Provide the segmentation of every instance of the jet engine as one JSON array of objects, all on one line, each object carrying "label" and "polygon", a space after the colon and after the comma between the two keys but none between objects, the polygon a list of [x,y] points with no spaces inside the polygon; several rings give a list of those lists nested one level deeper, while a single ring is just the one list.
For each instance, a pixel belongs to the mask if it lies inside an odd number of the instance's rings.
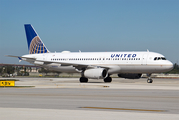
[{"label": "jet engine", "polygon": [[97,68],[93,69],[88,69],[84,71],[83,76],[87,78],[96,79],[102,79],[107,77],[108,75],[108,73],[106,69],[102,68]]},{"label": "jet engine", "polygon": [[142,74],[135,74],[130,73],[126,74],[118,74],[118,77],[130,79],[137,79],[141,78]]}]

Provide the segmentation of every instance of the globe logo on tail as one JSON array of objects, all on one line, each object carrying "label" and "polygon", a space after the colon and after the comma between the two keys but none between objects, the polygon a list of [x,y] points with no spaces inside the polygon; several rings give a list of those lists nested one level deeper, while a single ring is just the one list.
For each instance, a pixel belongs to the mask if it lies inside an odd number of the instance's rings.
[{"label": "globe logo on tail", "polygon": [[31,42],[29,52],[31,54],[45,53],[47,53],[49,52],[46,48],[44,44],[42,42],[38,36],[36,36],[36,38],[35,36]]}]

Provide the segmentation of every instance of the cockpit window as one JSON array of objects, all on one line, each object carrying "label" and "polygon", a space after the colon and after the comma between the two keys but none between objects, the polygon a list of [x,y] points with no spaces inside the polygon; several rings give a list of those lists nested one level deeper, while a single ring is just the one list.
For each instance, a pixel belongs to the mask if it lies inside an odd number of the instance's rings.
[{"label": "cockpit window", "polygon": [[164,57],[155,57],[154,60],[166,60],[166,58]]},{"label": "cockpit window", "polygon": [[161,58],[159,56],[157,60],[161,60]]},{"label": "cockpit window", "polygon": [[162,57],[162,60],[166,60],[166,58]]}]

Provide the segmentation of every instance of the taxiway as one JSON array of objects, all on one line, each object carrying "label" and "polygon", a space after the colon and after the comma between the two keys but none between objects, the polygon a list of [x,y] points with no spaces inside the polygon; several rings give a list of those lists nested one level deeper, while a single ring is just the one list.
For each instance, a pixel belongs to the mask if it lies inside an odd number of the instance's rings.
[{"label": "taxiway", "polygon": [[94,119],[105,119],[103,120],[112,119],[116,120],[121,119],[143,119],[147,120],[152,119],[160,120],[158,119],[166,120],[170,119],[175,120],[179,119],[179,79],[154,79],[154,83],[150,84],[146,83],[146,79],[130,80],[119,78],[113,78],[113,83],[105,83],[101,80],[90,80],[89,83],[79,83],[77,78],[15,78],[21,80],[16,82],[16,86],[33,86],[35,87],[4,88],[0,88],[0,118],[3,119],[9,120],[13,118],[14,120],[25,119],[41,119],[45,120],[54,119],[65,119],[63,120],[72,119],[85,119],[89,120]]}]

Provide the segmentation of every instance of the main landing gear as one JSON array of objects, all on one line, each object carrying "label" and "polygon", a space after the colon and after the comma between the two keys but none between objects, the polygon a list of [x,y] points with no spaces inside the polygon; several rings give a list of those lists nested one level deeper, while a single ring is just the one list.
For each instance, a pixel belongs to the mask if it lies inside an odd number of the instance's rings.
[{"label": "main landing gear", "polygon": [[[87,83],[88,82],[88,78],[84,77],[80,77],[79,81],[82,83]],[[104,82],[108,83],[107,82],[109,83],[110,81],[111,83],[112,79],[111,77],[106,77],[104,80]]]},{"label": "main landing gear", "polygon": [[148,77],[147,82],[148,83],[152,83],[153,81],[151,77],[151,74],[147,74]]},{"label": "main landing gear", "polygon": [[88,78],[84,77],[80,77],[80,82],[83,83],[87,83],[88,82]]},{"label": "main landing gear", "polygon": [[111,82],[112,80],[112,78],[110,77],[106,77],[104,80],[104,82]]}]

